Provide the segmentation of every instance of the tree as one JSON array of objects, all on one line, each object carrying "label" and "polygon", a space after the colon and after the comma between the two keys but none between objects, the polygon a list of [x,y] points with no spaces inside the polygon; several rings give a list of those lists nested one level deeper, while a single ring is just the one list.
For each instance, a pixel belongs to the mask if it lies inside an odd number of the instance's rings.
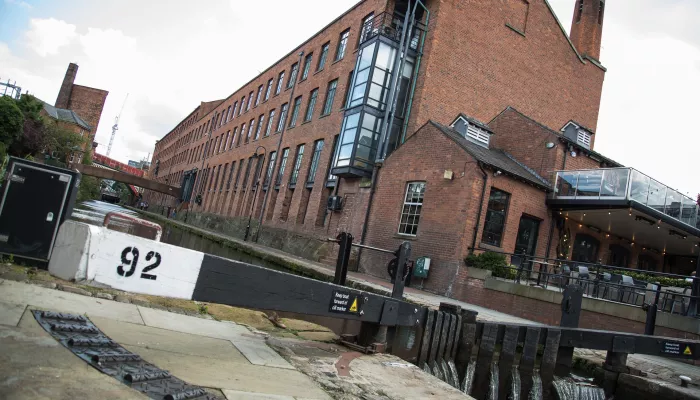
[{"label": "tree", "polygon": [[25,118],[20,107],[18,107],[15,100],[8,96],[2,96],[0,99],[0,160],[4,160],[6,152],[10,145],[21,139],[22,135]]},{"label": "tree", "polygon": [[[78,191],[77,200],[79,202],[96,199],[100,197],[101,193],[100,184],[100,180],[97,178],[89,176],[82,176],[82,177]],[[82,165],[92,165],[92,159],[91,152],[87,151],[84,155],[82,161]]]}]

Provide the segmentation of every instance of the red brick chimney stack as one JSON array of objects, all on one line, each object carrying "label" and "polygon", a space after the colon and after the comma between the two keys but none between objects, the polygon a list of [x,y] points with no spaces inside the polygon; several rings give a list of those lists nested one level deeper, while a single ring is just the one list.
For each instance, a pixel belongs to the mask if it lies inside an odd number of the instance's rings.
[{"label": "red brick chimney stack", "polygon": [[58,95],[55,103],[55,107],[66,109],[70,108],[69,107],[69,103],[73,86],[77,73],[78,69],[78,65],[74,63],[70,63],[67,70]]},{"label": "red brick chimney stack", "polygon": [[575,6],[570,36],[572,42],[579,53],[583,56],[587,56],[596,60],[600,60],[601,43],[606,0],[575,0],[576,4]]}]

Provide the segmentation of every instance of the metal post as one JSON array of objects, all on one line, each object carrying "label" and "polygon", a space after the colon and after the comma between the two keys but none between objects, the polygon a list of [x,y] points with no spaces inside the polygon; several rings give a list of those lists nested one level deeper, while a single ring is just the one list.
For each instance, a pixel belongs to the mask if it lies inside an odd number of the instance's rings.
[{"label": "metal post", "polygon": [[394,298],[401,299],[403,296],[405,282],[404,277],[407,262],[411,255],[411,245],[409,241],[404,241],[399,248],[398,261],[396,271],[396,275],[394,280],[394,284],[391,297]]},{"label": "metal post", "polygon": [[696,268],[695,275],[693,279],[691,294],[687,315],[694,317],[698,315],[698,297],[696,297],[700,295],[700,252],[696,260]]},{"label": "metal post", "polygon": [[[256,161],[256,171],[254,175],[254,186],[255,190],[254,192],[251,190],[253,198],[251,202],[251,208],[249,213],[249,217],[244,236],[244,241],[247,241],[249,235],[251,224],[252,216],[256,199],[258,194],[260,179],[261,172],[263,168],[266,152],[266,148],[262,146],[258,146],[255,151],[253,156]],[[264,151],[262,155],[258,155],[257,152],[261,147]],[[262,162],[258,161],[258,157],[262,157]]]},{"label": "metal post", "polygon": [[[563,293],[563,299],[561,305],[562,312],[561,316],[560,327],[565,328],[578,328],[582,303],[583,291],[580,285],[571,284],[567,286]],[[567,376],[571,371],[573,360],[574,347],[563,346],[558,350],[555,368],[555,374],[559,376]]]},{"label": "metal post", "polygon": [[[263,201],[259,218],[258,228],[253,235],[253,241],[257,243],[263,223],[263,216],[266,208],[269,191],[274,190],[272,187],[276,178],[275,174],[278,173],[277,168],[277,162],[281,161],[280,152],[284,135],[287,129],[287,123],[286,119],[292,111],[294,96],[296,85],[300,78],[299,69],[297,69],[297,74],[290,92],[288,103],[287,115],[285,115],[285,120],[277,144],[275,161],[270,179],[270,185],[264,194]],[[304,51],[300,51],[299,54],[298,68],[302,67],[302,60],[304,55]],[[335,184],[338,185],[339,181]]]},{"label": "metal post", "polygon": [[345,232],[341,232],[337,238],[339,241],[339,246],[338,257],[336,265],[335,275],[333,283],[338,285],[345,286],[346,279],[348,270],[348,266],[351,253],[353,237],[352,234]]},{"label": "metal post", "polygon": [[653,336],[654,335],[656,320],[657,308],[658,308],[656,304],[652,304],[648,306],[647,311],[645,326],[645,335],[649,335]]}]

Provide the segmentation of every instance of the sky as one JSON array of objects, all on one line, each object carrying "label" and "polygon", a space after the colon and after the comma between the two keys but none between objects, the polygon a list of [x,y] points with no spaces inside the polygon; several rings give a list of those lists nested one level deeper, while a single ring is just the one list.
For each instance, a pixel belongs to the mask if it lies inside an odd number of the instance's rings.
[{"label": "sky", "polygon": [[[0,81],[10,79],[29,92],[53,105],[68,64],[75,61],[79,66],[76,83],[109,91],[96,139],[99,152],[105,153],[115,118],[124,104],[111,156],[121,161],[139,160],[148,156],[155,143],[202,101],[225,98],[353,5],[357,0],[269,0],[265,1],[211,0],[200,2],[177,0],[61,0],[0,0]],[[633,167],[668,185],[694,197],[700,190],[696,153],[700,146],[700,133],[694,118],[700,90],[700,23],[700,0],[608,0],[606,7],[601,62],[607,68],[594,149],[626,166]],[[549,0],[568,33],[576,0]]]}]

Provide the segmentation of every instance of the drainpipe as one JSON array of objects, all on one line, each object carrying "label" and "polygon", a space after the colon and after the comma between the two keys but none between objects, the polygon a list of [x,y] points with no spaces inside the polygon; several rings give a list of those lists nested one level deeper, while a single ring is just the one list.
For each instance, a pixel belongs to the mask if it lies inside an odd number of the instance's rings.
[{"label": "drainpipe", "polygon": [[486,186],[487,188],[488,175],[483,167],[483,163],[479,162],[478,165],[483,175],[483,181],[482,190],[476,222],[475,221],[473,236],[471,248],[469,250],[470,254],[473,254],[476,244],[476,240],[483,207],[483,203],[485,198]]},{"label": "drainpipe", "polygon": [[417,3],[420,4],[426,13],[426,17],[425,22],[426,31],[421,37],[421,42],[417,57],[414,73],[413,81],[411,87],[407,112],[404,118],[404,124],[402,130],[401,143],[403,143],[405,139],[407,129],[412,107],[415,91],[416,86],[422,58],[425,39],[428,29],[430,17],[430,12],[423,3],[417,0]]},{"label": "drainpipe", "polygon": [[[379,163],[375,163],[373,170],[370,190],[368,202],[366,209],[362,231],[360,239],[360,245],[364,245],[367,231],[369,218],[373,201],[374,194],[376,190],[376,186],[380,167]],[[359,266],[363,248],[359,247],[358,253],[354,269],[354,271],[359,271]],[[338,185],[339,181],[335,184]]]}]

